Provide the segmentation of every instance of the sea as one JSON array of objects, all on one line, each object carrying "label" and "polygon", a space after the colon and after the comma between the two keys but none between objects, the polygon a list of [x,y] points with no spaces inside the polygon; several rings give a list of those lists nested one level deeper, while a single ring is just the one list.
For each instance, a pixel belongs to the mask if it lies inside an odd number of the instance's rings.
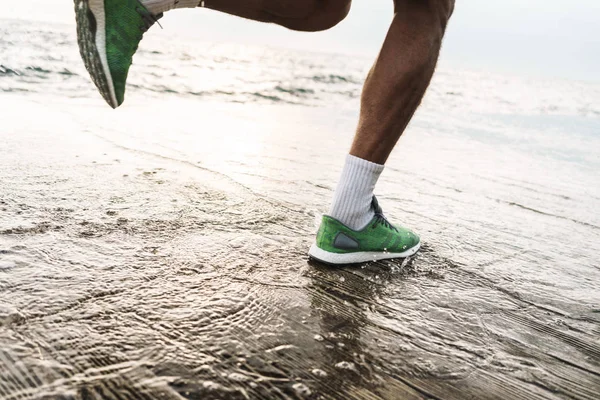
[{"label": "sea", "polygon": [[423,248],[414,258],[332,268],[311,260],[307,256],[322,214],[326,213],[357,123],[361,89],[372,58],[204,40],[175,40],[158,29],[150,32],[133,59],[124,106],[112,111],[99,96],[80,60],[73,26],[0,18],[0,399],[598,399],[600,384],[600,83],[439,66],[424,101],[390,158],[375,192],[389,220],[415,230],[422,238]]}]

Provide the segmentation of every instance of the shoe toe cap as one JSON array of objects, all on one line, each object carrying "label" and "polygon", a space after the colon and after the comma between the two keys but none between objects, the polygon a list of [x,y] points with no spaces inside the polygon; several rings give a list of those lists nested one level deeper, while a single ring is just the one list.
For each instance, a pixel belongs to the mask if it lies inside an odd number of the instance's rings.
[{"label": "shoe toe cap", "polygon": [[412,246],[415,246],[420,243],[420,237],[416,234],[413,232],[411,232],[412,244]]},{"label": "shoe toe cap", "polygon": [[407,229],[402,229],[400,233],[401,238],[401,242],[398,247],[395,251],[399,252],[403,252],[408,250],[416,246],[420,243],[420,237],[413,232]]}]

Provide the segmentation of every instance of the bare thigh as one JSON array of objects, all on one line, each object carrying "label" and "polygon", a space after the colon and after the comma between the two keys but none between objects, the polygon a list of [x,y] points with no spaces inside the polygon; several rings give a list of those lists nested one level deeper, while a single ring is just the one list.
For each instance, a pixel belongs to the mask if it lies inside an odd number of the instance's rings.
[{"label": "bare thigh", "polygon": [[352,0],[205,0],[205,6],[212,9],[234,15],[253,20],[278,24],[294,30],[307,31],[319,31],[329,29],[344,19],[349,11]]}]

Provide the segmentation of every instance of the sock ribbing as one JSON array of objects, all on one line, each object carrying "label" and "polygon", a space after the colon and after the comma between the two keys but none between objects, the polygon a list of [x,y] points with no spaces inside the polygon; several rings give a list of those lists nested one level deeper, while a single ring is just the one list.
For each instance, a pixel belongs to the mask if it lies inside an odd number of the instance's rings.
[{"label": "sock ribbing", "polygon": [[340,180],[336,189],[331,207],[328,215],[338,220],[350,228],[356,230],[361,229],[371,221],[374,215],[371,205],[375,186],[385,166],[383,166],[348,154]]},{"label": "sock ribbing", "polygon": [[194,8],[199,6],[202,0],[140,0],[143,5],[154,15],[156,15],[177,8]]}]

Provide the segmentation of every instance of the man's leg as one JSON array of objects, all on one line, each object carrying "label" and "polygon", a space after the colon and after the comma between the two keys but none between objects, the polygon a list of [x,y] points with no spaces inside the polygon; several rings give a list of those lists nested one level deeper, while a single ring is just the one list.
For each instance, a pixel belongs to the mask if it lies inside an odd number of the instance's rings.
[{"label": "man's leg", "polygon": [[373,191],[387,159],[420,103],[433,75],[446,26],[454,7],[454,0],[395,0],[395,15],[382,49],[365,82],[361,99],[361,112],[355,137],[340,178],[329,213],[323,219],[316,242],[308,253],[314,258],[333,264],[366,261],[374,259],[404,257],[412,255],[419,249],[420,243],[418,236],[405,229],[393,226],[383,217],[381,209],[374,198]]},{"label": "man's leg", "polygon": [[403,133],[419,104],[429,84],[436,65],[445,28],[454,8],[454,0],[395,0],[395,15],[380,53],[366,80],[362,94],[360,119],[350,154],[378,164],[384,164],[399,138]]},{"label": "man's leg", "polygon": [[[204,7],[255,21],[273,23],[280,25],[293,30],[314,32],[329,29],[344,19],[350,10],[351,0],[214,0],[204,0]],[[176,8],[192,8],[202,5],[201,0],[140,0],[154,15]]]}]

